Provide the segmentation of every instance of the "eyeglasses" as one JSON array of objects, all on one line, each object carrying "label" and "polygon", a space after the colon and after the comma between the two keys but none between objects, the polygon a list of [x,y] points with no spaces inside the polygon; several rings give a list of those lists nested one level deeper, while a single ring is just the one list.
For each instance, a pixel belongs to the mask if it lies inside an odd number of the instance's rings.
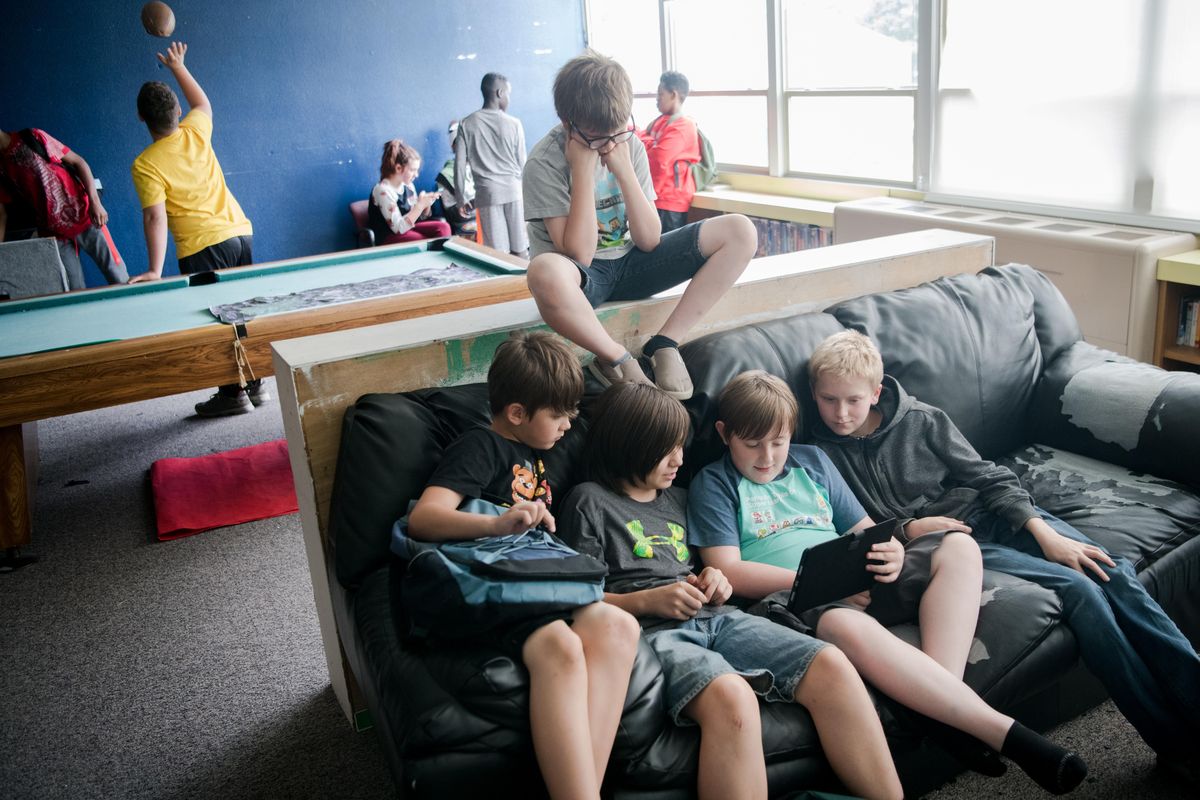
[{"label": "eyeglasses", "polygon": [[589,149],[598,150],[603,148],[610,143],[615,144],[627,141],[633,136],[636,130],[636,126],[631,116],[631,123],[634,123],[632,128],[614,134],[595,137],[590,137],[583,133],[575,123],[569,122],[572,131],[587,145]]}]

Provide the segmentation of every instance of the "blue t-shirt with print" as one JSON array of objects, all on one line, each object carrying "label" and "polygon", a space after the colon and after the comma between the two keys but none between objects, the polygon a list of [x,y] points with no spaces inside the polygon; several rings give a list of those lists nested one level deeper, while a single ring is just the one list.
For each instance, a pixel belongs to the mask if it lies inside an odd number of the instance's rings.
[{"label": "blue t-shirt with print", "polygon": [[696,547],[739,546],[743,560],[769,564],[795,570],[803,553],[809,547],[834,538],[862,520],[867,514],[826,454],[812,445],[791,445],[783,472],[768,484],[758,484],[740,475],[728,453],[702,470],[689,486],[687,517],[688,543]]}]

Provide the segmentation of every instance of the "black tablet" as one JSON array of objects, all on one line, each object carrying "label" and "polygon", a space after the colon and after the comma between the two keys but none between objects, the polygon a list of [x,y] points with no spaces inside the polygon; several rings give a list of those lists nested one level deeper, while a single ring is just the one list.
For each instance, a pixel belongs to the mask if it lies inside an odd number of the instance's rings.
[{"label": "black tablet", "polygon": [[846,534],[807,549],[802,555],[788,603],[789,610],[798,615],[811,608],[841,599],[868,589],[875,585],[874,573],[867,570],[867,555],[872,545],[884,542],[894,536],[901,538],[898,520],[890,519],[853,534]]}]

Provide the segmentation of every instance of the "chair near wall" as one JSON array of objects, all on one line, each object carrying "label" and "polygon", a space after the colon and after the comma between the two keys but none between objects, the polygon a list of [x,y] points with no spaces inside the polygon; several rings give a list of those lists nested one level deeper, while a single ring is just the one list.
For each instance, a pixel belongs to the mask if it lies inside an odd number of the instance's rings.
[{"label": "chair near wall", "polygon": [[23,240],[0,243],[0,299],[16,299],[69,291],[68,275],[54,238],[33,238]]},{"label": "chair near wall", "polygon": [[349,203],[348,208],[356,226],[356,240],[358,248],[371,247],[376,244],[374,231],[370,227],[368,219],[369,200],[361,199]]}]

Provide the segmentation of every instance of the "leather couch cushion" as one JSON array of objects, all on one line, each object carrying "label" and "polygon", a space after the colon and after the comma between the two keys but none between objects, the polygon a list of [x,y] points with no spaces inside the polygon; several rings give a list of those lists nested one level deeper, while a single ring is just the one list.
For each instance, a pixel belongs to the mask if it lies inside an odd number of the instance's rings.
[{"label": "leather couch cushion", "polygon": [[1143,583],[1194,644],[1200,646],[1200,610],[1194,601],[1200,594],[1200,497],[1179,483],[1044,445],[1033,445],[1020,449],[1003,460],[1020,478],[1040,506],[1067,522],[1112,553],[1130,560]]},{"label": "leather couch cushion", "polygon": [[1151,370],[1133,360],[1080,341],[1062,350],[1056,359],[1048,363],[1039,382],[1030,409],[1032,440],[1132,469],[1180,481],[1200,490],[1200,470],[1193,460],[1178,454],[1200,452],[1200,374]]},{"label": "leather couch cushion", "polygon": [[881,349],[886,372],[896,377],[911,395],[944,409],[983,457],[993,459],[1027,441],[1026,410],[1042,367],[1042,351],[1034,321],[1035,299],[1020,270],[991,268],[979,276],[965,275],[943,278],[914,288],[855,298],[827,309],[841,324],[869,335]]}]

